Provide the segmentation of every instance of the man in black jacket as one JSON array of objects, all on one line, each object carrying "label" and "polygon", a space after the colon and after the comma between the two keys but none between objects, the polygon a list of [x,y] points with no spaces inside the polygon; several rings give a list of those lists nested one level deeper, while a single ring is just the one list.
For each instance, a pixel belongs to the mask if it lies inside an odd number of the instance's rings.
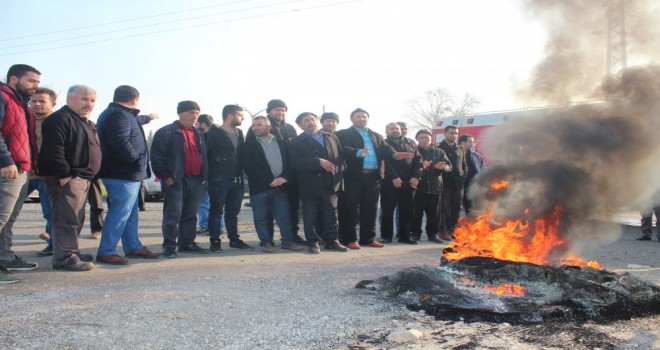
[{"label": "man in black jacket", "polygon": [[179,252],[208,254],[209,250],[203,248],[195,242],[198,209],[204,189],[204,183],[207,177],[207,156],[204,138],[194,126],[200,113],[200,107],[196,102],[188,100],[179,102],[177,109],[179,120],[159,129],[154,136],[151,149],[152,166],[156,176],[160,178],[164,196],[162,229],[163,233],[163,256],[169,258],[177,257],[176,246]]},{"label": "man in black jacket", "polygon": [[452,171],[443,173],[443,190],[441,204],[441,212],[438,222],[438,229],[440,238],[447,241],[452,240],[452,234],[458,222],[463,196],[465,179],[467,174],[467,164],[465,156],[465,150],[457,144],[458,130],[456,126],[450,125],[445,128],[445,139],[440,143],[439,148],[445,152],[451,164]]},{"label": "man in black jacket", "polygon": [[[395,153],[390,147],[386,145],[381,135],[367,128],[369,113],[359,107],[350,114],[352,127],[338,131],[336,134],[341,144],[347,165],[347,169],[344,174],[344,191],[339,194],[339,230],[341,242],[351,249],[360,249],[362,245],[380,248],[385,246],[374,240],[376,233],[375,228],[381,178],[383,173],[382,162],[387,157],[394,157],[398,159],[406,157],[412,157],[412,153]],[[359,243],[355,226],[357,222],[358,207],[359,211],[360,234]]]},{"label": "man in black jacket", "polygon": [[421,174],[421,178],[414,196],[413,213],[411,224],[411,230],[414,240],[420,241],[422,230],[421,228],[423,215],[426,214],[426,231],[429,242],[444,243],[437,235],[437,223],[440,207],[440,200],[442,193],[443,186],[442,177],[443,172],[451,172],[451,166],[444,151],[432,144],[432,133],[428,130],[419,130],[416,135],[418,146],[417,150],[422,158]]},{"label": "man in black jacket", "polygon": [[208,161],[209,175],[208,191],[210,200],[209,221],[209,229],[211,248],[211,252],[221,252],[220,232],[223,215],[230,247],[241,249],[254,249],[239,238],[237,222],[244,193],[243,170],[239,161],[237,150],[244,144],[244,138],[242,130],[238,128],[243,122],[243,108],[237,105],[226,105],[222,110],[223,122],[222,126],[212,125],[205,134]]},{"label": "man in black jacket", "polygon": [[287,192],[282,188],[288,181],[292,173],[289,162],[288,149],[283,142],[270,133],[271,126],[269,119],[263,116],[255,116],[252,122],[251,133],[239,151],[240,161],[249,180],[249,189],[255,227],[259,238],[262,251],[268,253],[274,252],[273,231],[268,227],[270,218],[274,218],[279,227],[282,240],[281,248],[300,252],[304,247],[297,245],[293,240]]},{"label": "man in black jacket", "polygon": [[385,157],[385,173],[382,181],[381,194],[382,219],[381,232],[381,243],[386,244],[392,242],[393,232],[393,217],[395,209],[398,205],[399,213],[397,227],[400,227],[398,243],[417,244],[416,240],[410,238],[410,221],[413,210],[413,197],[419,181],[421,164],[420,156],[416,151],[416,145],[411,141],[401,136],[399,123],[391,123],[386,126],[387,137],[385,141],[391,148],[398,152],[412,153],[414,157],[396,160],[391,157]]},{"label": "man in black jacket", "polygon": [[120,239],[126,257],[152,259],[157,258],[161,255],[152,252],[142,244],[138,236],[138,197],[142,181],[151,176],[151,171],[149,166],[147,145],[142,126],[137,117],[139,113],[138,109],[139,93],[137,89],[131,86],[123,85],[115,89],[112,103],[99,116],[97,126],[102,155],[102,162],[98,178],[102,178],[108,194],[109,209],[106,217],[98,250],[96,261],[102,263],[118,265],[127,265],[128,261],[117,254],[116,247]]},{"label": "man in black jacket", "polygon": [[[337,191],[341,188],[344,162],[340,144],[336,136],[319,130],[318,117],[310,112],[304,112],[297,117],[296,122],[304,132],[292,140],[289,145],[291,165],[297,172],[298,187],[302,203],[303,218],[305,237],[308,243],[310,252],[316,254],[320,253],[319,241],[324,240],[326,249],[345,252],[349,250],[338,242]],[[318,225],[319,212],[322,213],[321,225]],[[322,232],[318,231],[318,226],[322,226]]]},{"label": "man in black jacket", "polygon": [[96,92],[88,86],[74,85],[67,92],[67,104],[44,121],[42,128],[43,140],[39,155],[39,171],[44,177],[44,184],[48,193],[52,214],[51,232],[53,243],[53,269],[70,271],[88,271],[94,267],[91,255],[79,254],[78,239],[84,222],[85,206],[90,182],[99,171],[101,164],[101,151],[96,134],[87,120],[92,111],[96,101]]}]

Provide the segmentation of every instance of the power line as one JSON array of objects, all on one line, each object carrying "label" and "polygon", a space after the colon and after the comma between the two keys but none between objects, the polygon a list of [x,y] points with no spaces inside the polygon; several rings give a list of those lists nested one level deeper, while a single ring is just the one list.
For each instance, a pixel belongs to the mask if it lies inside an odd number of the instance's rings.
[{"label": "power line", "polygon": [[34,34],[16,37],[12,37],[8,38],[0,39],[0,42],[5,41],[9,41],[34,37],[41,36],[49,35],[66,32],[75,31],[79,30],[100,27],[110,25],[123,23],[140,20],[159,17],[188,12],[196,11],[204,9],[227,6],[240,3],[256,1],[254,0],[243,0],[229,3],[208,6],[184,10],[176,11],[154,15],[122,20],[117,21],[74,28],[66,29],[45,33]]},{"label": "power line", "polygon": [[[51,43],[83,38],[128,31],[136,29],[147,28],[168,24],[187,21],[232,13],[247,11],[264,8],[283,5],[291,3],[300,2],[306,0],[291,0],[288,1],[272,4],[240,9],[197,16],[181,19],[172,20],[149,24],[125,28],[102,32],[68,37],[60,39],[43,41],[39,42],[4,47],[0,47],[0,50],[10,49]],[[118,23],[125,21],[115,22]]]},{"label": "power line", "polygon": [[142,36],[158,34],[207,26],[237,21],[269,16],[277,15],[289,12],[297,12],[342,5],[364,1],[365,0],[350,0],[341,2],[307,7],[298,9],[281,11],[264,14],[226,20],[196,25],[187,26],[157,31],[136,34],[87,42],[60,46],[48,48],[43,48],[24,51],[0,54],[0,57],[20,54],[45,51],[49,51],[64,48],[87,45],[111,41]]}]

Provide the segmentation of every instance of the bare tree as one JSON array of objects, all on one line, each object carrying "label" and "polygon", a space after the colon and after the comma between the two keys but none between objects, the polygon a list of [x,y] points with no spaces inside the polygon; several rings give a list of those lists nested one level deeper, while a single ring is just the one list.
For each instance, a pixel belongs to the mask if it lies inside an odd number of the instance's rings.
[{"label": "bare tree", "polygon": [[427,91],[408,102],[411,112],[408,117],[413,123],[412,127],[418,129],[431,129],[435,124],[438,119],[451,116],[464,115],[469,113],[480,104],[479,99],[470,93],[465,93],[462,102],[457,104],[452,95],[444,88],[439,88]]}]

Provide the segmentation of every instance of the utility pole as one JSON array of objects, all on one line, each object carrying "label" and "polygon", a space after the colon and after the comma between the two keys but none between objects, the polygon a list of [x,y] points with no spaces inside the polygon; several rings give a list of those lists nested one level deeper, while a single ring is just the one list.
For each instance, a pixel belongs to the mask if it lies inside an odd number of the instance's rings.
[{"label": "utility pole", "polygon": [[625,0],[605,0],[607,23],[607,77],[609,82],[613,83],[621,79],[621,76],[627,67],[626,48],[625,17]]}]

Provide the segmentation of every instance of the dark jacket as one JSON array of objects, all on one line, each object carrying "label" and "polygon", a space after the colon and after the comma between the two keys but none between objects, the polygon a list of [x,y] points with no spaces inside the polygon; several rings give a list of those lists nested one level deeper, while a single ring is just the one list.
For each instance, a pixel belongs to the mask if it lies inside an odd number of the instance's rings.
[{"label": "dark jacket", "polygon": [[[184,176],[185,158],[186,154],[184,136],[177,120],[171,124],[158,129],[154,135],[151,148],[151,163],[153,171],[161,180],[165,180],[170,177],[176,182],[180,182]],[[206,180],[208,172],[207,165],[208,163],[207,158],[205,141],[200,132],[197,128],[193,128],[200,148],[202,163],[202,171],[201,176]]]},{"label": "dark jacket", "polygon": [[396,152],[409,152],[414,154],[413,159],[403,159],[397,160],[391,157],[385,157],[384,163],[385,165],[385,172],[383,182],[383,186],[389,187],[393,187],[392,180],[399,178],[402,180],[402,188],[410,188],[410,179],[415,178],[419,179],[421,176],[421,156],[417,153],[415,144],[408,139],[397,137],[395,138],[389,137],[384,141]]},{"label": "dark jacket", "polygon": [[28,105],[29,98],[24,98],[6,84],[0,83],[0,167],[4,168],[8,166],[15,165],[19,171],[28,171],[36,169],[37,157],[37,147],[34,116]]},{"label": "dark jacket", "polygon": [[[352,127],[335,132],[343,149],[345,159],[347,164],[347,168],[344,174],[345,178],[351,178],[358,179],[363,176],[362,172],[363,168],[363,163],[364,157],[357,157],[357,151],[364,148],[364,142],[362,137],[354,127]],[[376,154],[378,165],[378,171],[381,177],[383,177],[383,160],[387,157],[391,157],[394,152],[384,141],[381,135],[369,129],[368,132],[375,149],[370,151]]]},{"label": "dark jacket", "polygon": [[218,125],[212,125],[208,131],[204,133],[207,151],[209,175],[209,180],[228,178],[234,179],[242,176],[243,171],[237,153],[237,149],[241,147],[244,142],[244,138],[242,130],[238,128],[238,146],[235,148],[229,136]]},{"label": "dark jacket", "polygon": [[147,145],[141,122],[138,118],[139,110],[129,108],[117,103],[110,103],[108,107],[102,112],[97,121],[97,128],[102,154],[102,162],[98,177],[140,181],[151,177]]},{"label": "dark jacket", "polygon": [[[326,133],[321,131],[324,136],[324,147],[306,133],[300,134],[289,143],[289,153],[291,166],[297,173],[299,193],[301,198],[316,198],[342,190],[343,178],[343,173],[345,166],[344,158],[338,138],[333,134]],[[336,166],[335,172],[329,173],[321,167],[320,159],[324,159],[329,161]]]},{"label": "dark jacket", "polygon": [[[271,126],[270,134],[274,136],[279,140],[285,142],[283,143],[288,144],[291,140],[297,136],[297,132],[295,128],[290,124],[285,121],[281,126],[272,118],[268,116]],[[246,134],[246,139],[250,137],[255,137],[250,126]]]},{"label": "dark jacket", "polygon": [[[270,184],[275,178],[266,159],[266,157],[261,145],[254,135],[247,137],[245,141],[238,151],[240,161],[243,167],[245,173],[248,177],[250,195],[254,195],[271,189]],[[283,165],[283,169],[281,177],[290,181],[292,174],[289,162],[288,150],[283,141],[276,139],[280,149]]]},{"label": "dark jacket", "polygon": [[466,153],[466,161],[468,168],[467,175],[465,183],[465,186],[468,187],[474,179],[484,166],[483,157],[479,153],[469,150]]},{"label": "dark jacket", "polygon": [[465,184],[465,179],[467,175],[467,164],[465,156],[465,150],[455,143],[452,147],[444,140],[439,144],[439,148],[445,152],[452,166],[452,173],[443,173],[443,183],[445,188],[459,189],[463,189]]},{"label": "dark jacket", "polygon": [[442,175],[446,171],[436,169],[435,166],[438,162],[443,161],[448,163],[448,168],[447,172],[451,172],[451,164],[444,151],[433,144],[427,149],[418,146],[417,150],[422,158],[422,162],[427,161],[432,161],[428,168],[422,170],[422,174],[416,193],[433,194],[442,194],[443,184]]},{"label": "dark jacket", "polygon": [[[66,105],[49,116],[42,124],[42,135],[43,139],[39,154],[39,175],[44,176],[54,176],[59,178],[76,177],[88,168],[90,164],[90,151],[88,137],[88,130],[93,128]],[[98,147],[98,141],[96,138],[91,142]]]}]

